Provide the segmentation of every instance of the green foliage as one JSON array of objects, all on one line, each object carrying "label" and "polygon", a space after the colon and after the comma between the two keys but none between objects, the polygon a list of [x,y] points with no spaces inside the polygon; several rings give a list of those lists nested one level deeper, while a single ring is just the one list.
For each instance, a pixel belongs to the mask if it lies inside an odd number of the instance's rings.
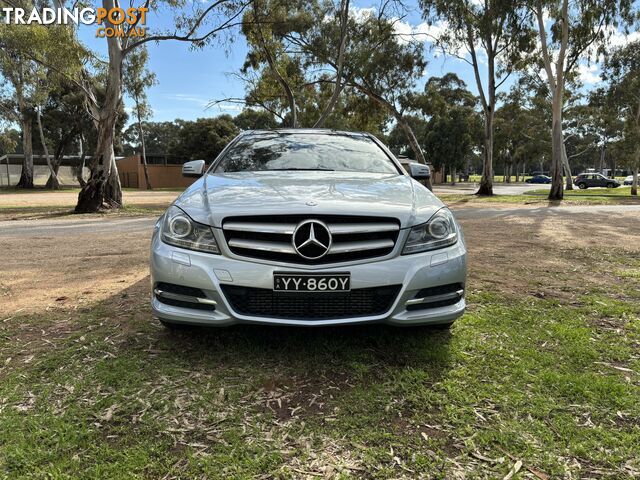
[{"label": "green foliage", "polygon": [[[481,119],[476,110],[477,100],[469,91],[465,83],[456,74],[450,73],[442,77],[431,77],[425,84],[424,93],[407,95],[404,102],[407,108],[413,113],[406,116],[425,153],[426,159],[438,169],[443,167],[460,169],[473,156],[473,150],[479,148],[481,133]],[[389,136],[389,144],[394,151],[413,158],[413,153],[400,127],[395,125]]]},{"label": "green foliage", "polygon": [[618,119],[623,119],[624,123],[621,138],[617,146],[623,164],[633,168],[638,168],[640,161],[640,41],[636,41],[614,51],[605,64],[604,77],[608,84],[606,99]]},{"label": "green foliage", "polygon": [[203,159],[208,162],[213,161],[222,150],[239,132],[230,115],[223,115],[213,118],[201,118],[194,121],[183,121],[179,120],[176,122],[180,128],[178,135],[178,142],[170,152],[172,154],[187,159]]},{"label": "green foliage", "polygon": [[[549,151],[548,134],[548,128],[545,118],[537,108],[536,102],[544,99],[527,98],[526,92],[516,86],[504,99],[503,103],[496,112],[496,121],[495,148],[497,160],[502,162],[505,166],[517,164],[522,162],[533,170],[537,170],[539,161]],[[546,107],[546,100],[542,103]]]},{"label": "green foliage", "polygon": [[270,129],[278,127],[278,123],[272,114],[266,111],[247,108],[233,118],[234,124],[241,130],[249,130]]},{"label": "green foliage", "polygon": [[[239,132],[233,118],[227,114],[211,118],[201,118],[194,121],[177,120],[173,122],[143,122],[147,151],[152,154],[172,155],[186,160],[203,159],[209,162],[214,159],[222,150]],[[139,137],[137,126],[133,125],[126,130],[124,137],[126,144],[125,152],[131,153],[138,148]]]},{"label": "green foliage", "polygon": [[17,148],[20,143],[20,134],[17,130],[13,129],[5,129],[4,131],[0,131],[0,156],[11,153],[15,153]]},{"label": "green foliage", "polygon": [[147,69],[148,59],[148,51],[146,46],[141,46],[136,51],[135,55],[128,55],[125,59],[123,70],[123,80],[124,92],[130,96],[135,102],[136,115],[140,120],[149,118],[152,112],[146,93],[149,88],[157,84],[156,75]]},{"label": "green foliage", "polygon": [[[172,150],[179,140],[179,134],[180,128],[176,122],[142,122],[142,126],[145,133],[146,150],[151,154],[166,154]],[[131,154],[140,149],[139,142],[140,140],[137,125],[132,124],[125,130],[123,135],[125,147],[125,154]]]}]

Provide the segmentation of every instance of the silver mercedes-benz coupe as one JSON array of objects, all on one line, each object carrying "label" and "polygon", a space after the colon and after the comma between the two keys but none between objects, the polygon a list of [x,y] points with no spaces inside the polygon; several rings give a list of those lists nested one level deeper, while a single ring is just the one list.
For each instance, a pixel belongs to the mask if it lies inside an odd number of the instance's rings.
[{"label": "silver mercedes-benz coupe", "polygon": [[183,175],[202,177],[177,198],[157,222],[153,234],[150,263],[153,313],[168,327],[189,324],[224,326],[241,323],[310,326],[373,323],[449,326],[465,310],[466,248],[460,226],[445,205],[417,180],[428,175],[427,167],[410,163],[408,174],[391,152],[374,136],[364,133],[297,129],[243,132],[226,147],[205,172],[205,161],[199,160],[184,164]]}]

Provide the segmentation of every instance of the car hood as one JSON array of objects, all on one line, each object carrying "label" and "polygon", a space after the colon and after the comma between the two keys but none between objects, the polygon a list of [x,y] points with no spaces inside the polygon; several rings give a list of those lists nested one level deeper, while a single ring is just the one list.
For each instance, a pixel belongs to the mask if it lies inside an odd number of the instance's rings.
[{"label": "car hood", "polygon": [[195,221],[216,227],[221,227],[223,219],[230,216],[302,214],[311,216],[333,214],[350,215],[366,215],[398,218],[403,229],[425,222],[444,204],[423,186],[407,175],[354,172],[284,171],[260,172],[244,172],[206,175],[197,181],[175,200],[174,204],[183,209]]}]

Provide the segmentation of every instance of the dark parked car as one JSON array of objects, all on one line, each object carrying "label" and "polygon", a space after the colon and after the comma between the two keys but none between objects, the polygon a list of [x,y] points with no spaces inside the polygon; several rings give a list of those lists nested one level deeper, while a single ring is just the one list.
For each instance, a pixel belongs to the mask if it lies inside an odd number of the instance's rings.
[{"label": "dark parked car", "polygon": [[585,189],[591,187],[599,187],[616,188],[620,186],[620,184],[617,180],[608,178],[601,174],[595,173],[582,173],[575,178],[574,183],[576,185],[581,189]]},{"label": "dark parked car", "polygon": [[548,176],[544,175],[536,175],[531,178],[525,180],[526,183],[535,184],[550,184],[552,179]]}]

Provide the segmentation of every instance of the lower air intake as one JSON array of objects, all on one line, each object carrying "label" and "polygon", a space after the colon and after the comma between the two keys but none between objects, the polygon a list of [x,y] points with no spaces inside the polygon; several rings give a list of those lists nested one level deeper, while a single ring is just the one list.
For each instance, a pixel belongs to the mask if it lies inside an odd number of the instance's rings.
[{"label": "lower air intake", "polygon": [[339,319],[380,315],[386,313],[392,306],[401,287],[400,285],[355,289],[348,292],[279,292],[269,289],[265,289],[227,285],[220,285],[233,310],[240,314],[259,317],[280,319],[313,320]]}]

